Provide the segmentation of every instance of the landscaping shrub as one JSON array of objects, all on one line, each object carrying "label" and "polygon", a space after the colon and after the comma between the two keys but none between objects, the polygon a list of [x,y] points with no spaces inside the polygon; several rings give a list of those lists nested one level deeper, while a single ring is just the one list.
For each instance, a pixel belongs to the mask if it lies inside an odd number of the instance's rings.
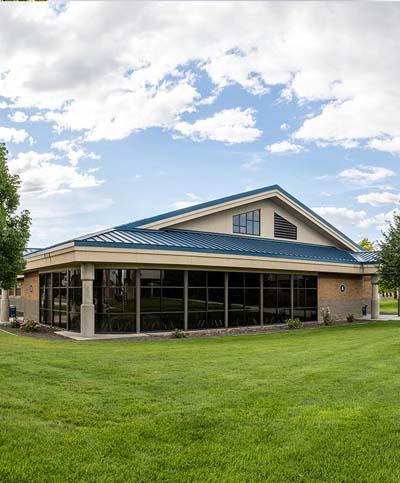
[{"label": "landscaping shrub", "polygon": [[21,331],[28,332],[37,332],[40,330],[40,326],[36,321],[32,320],[26,320],[21,323],[20,326]]},{"label": "landscaping shrub", "polygon": [[334,319],[330,311],[330,308],[328,307],[324,308],[322,308],[321,312],[323,320],[323,323],[327,326],[329,326],[333,324],[334,323]]},{"label": "landscaping shrub", "polygon": [[353,323],[355,319],[354,314],[350,314],[350,312],[347,316],[347,322],[349,323]]},{"label": "landscaping shrub", "polygon": [[17,319],[13,319],[10,324],[11,327],[14,328],[20,328],[20,323]]},{"label": "landscaping shrub", "polygon": [[295,319],[290,319],[286,320],[286,323],[289,329],[297,329],[303,327],[303,322],[298,318],[293,318]]},{"label": "landscaping shrub", "polygon": [[182,330],[177,328],[177,329],[174,330],[172,334],[172,337],[180,339],[180,338],[184,338],[186,337],[186,333]]}]

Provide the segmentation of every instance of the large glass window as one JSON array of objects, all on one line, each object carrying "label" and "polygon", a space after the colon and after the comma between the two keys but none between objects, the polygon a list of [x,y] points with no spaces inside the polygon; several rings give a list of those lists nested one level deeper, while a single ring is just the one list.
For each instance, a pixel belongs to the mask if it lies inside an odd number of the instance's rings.
[{"label": "large glass window", "polygon": [[264,289],[263,293],[264,299],[264,311],[263,318],[264,324],[269,324],[284,323],[291,315],[291,276],[288,274],[264,274]]},{"label": "large glass window", "polygon": [[228,313],[228,325],[231,327],[260,325],[260,274],[254,273],[231,272],[229,275],[229,285],[228,298],[229,302]]},{"label": "large glass window", "polygon": [[189,330],[216,328],[224,328],[224,312],[225,308],[224,297],[224,272],[190,271],[188,277],[189,284],[188,293],[188,326]]},{"label": "large glass window", "polygon": [[233,216],[233,233],[247,234],[254,235],[260,235],[260,210],[255,210],[236,215]]},{"label": "large glass window", "polygon": [[301,321],[312,321],[317,320],[318,314],[317,280],[317,276],[294,275],[294,317],[298,317]]},{"label": "large glass window", "polygon": [[136,313],[135,270],[123,269],[95,269],[94,293],[95,315],[95,329],[97,333],[114,332],[134,332],[136,326],[135,315]]},{"label": "large glass window", "polygon": [[184,272],[179,270],[141,270],[141,332],[158,331],[166,331],[173,330],[177,328],[184,329]]},{"label": "large glass window", "polygon": [[40,298],[39,305],[40,309],[39,317],[41,323],[73,331],[80,331],[80,324],[81,286],[80,270],[67,270],[60,272],[50,272],[40,274],[39,279]]}]

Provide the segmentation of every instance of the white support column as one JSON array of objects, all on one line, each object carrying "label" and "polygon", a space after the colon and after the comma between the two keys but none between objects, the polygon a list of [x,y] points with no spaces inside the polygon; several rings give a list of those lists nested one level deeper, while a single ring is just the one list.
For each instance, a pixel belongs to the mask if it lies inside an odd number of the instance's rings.
[{"label": "white support column", "polygon": [[95,333],[95,315],[93,299],[94,264],[90,263],[82,263],[81,266],[82,292],[81,319],[81,335],[84,337],[93,337]]},{"label": "white support column", "polygon": [[188,294],[189,278],[189,274],[188,270],[185,270],[184,273],[184,331],[188,331]]},{"label": "white support column", "polygon": [[8,323],[9,321],[9,291],[4,289],[1,289],[1,309],[0,322],[4,323]]},{"label": "white support column", "polygon": [[372,275],[371,278],[372,287],[371,308],[371,318],[374,319],[378,319],[379,317],[380,311],[379,290],[378,284],[379,282],[379,276],[377,275]]}]

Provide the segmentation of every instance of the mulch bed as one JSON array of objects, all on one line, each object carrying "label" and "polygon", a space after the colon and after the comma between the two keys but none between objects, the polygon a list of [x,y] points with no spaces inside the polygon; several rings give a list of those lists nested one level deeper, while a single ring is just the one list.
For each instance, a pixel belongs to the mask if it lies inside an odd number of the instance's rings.
[{"label": "mulch bed", "polygon": [[[194,330],[185,333],[187,338],[203,338],[223,336],[232,336],[257,334],[293,330],[302,330],[300,329],[290,329],[284,324],[250,327],[240,327],[224,329]],[[64,337],[55,332],[60,329],[43,326],[42,325],[39,332],[23,332],[19,329],[8,326],[1,326],[1,330],[17,336],[24,336],[45,339],[60,339],[76,342],[72,339]],[[127,341],[134,342],[165,339],[169,339],[174,338],[173,333],[167,332],[161,333],[149,333],[138,338],[124,337],[121,333],[121,337],[116,339],[101,339],[101,341],[108,342],[114,342]],[[327,327],[321,322],[305,322],[302,328],[314,328]],[[343,321],[336,321],[330,326],[353,325]],[[362,320],[357,320],[352,324],[362,324],[370,322],[369,318]],[[83,342],[98,342],[95,340],[89,340]]]},{"label": "mulch bed", "polygon": [[17,336],[24,336],[43,339],[58,339],[71,340],[63,337],[56,333],[54,328],[42,326],[41,327],[39,332],[24,332],[17,328],[14,328],[10,326],[5,325],[0,327],[1,330]]}]

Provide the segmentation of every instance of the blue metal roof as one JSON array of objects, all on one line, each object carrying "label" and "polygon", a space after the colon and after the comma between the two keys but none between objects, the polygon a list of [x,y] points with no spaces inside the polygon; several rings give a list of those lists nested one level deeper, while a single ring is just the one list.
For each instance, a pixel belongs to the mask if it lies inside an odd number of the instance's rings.
[{"label": "blue metal roof", "polygon": [[320,221],[334,231],[341,237],[345,239],[357,249],[360,249],[359,245],[319,215],[297,199],[277,184],[275,184],[250,191],[244,192],[213,200],[181,209],[142,219],[115,227],[116,230],[129,230],[133,228],[138,228],[148,224],[156,222],[170,218],[199,210],[213,206],[259,194],[266,193],[276,190],[283,194]]},{"label": "blue metal roof", "polygon": [[205,253],[216,253],[286,259],[355,264],[371,264],[376,263],[376,256],[370,252],[353,252],[339,249],[335,247],[252,237],[240,235],[232,235],[204,232],[177,230],[154,230],[137,228],[128,230],[113,229],[73,240],[74,246],[131,248],[179,251]]}]

